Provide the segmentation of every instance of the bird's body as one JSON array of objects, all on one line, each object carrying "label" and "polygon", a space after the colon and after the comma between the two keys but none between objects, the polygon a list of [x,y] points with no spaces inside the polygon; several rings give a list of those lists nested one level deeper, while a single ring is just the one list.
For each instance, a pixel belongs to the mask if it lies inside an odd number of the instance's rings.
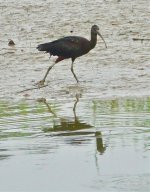
[{"label": "bird's body", "polygon": [[[89,52],[91,48],[90,43],[90,41],[85,38],[77,36],[67,36],[69,37],[65,37],[58,40],[47,43],[41,44],[37,47],[39,51],[44,51],[50,54],[50,55],[57,56],[61,59],[61,58],[64,59],[70,58],[75,59]],[[57,59],[56,62],[58,61]]]},{"label": "bird's body", "polygon": [[[72,59],[72,63],[71,70],[77,82],[78,82],[78,80],[73,70],[73,63],[76,58],[88,53],[90,50],[94,48],[97,42],[97,34],[100,35],[104,42],[105,42],[103,38],[99,32],[98,33],[99,28],[95,25],[91,27],[91,38],[92,39],[88,40],[85,38],[77,36],[69,36],[50,42],[38,45],[37,49],[40,51],[44,51],[49,54],[54,56],[58,56],[58,57],[55,62],[56,63],[57,63],[62,60],[70,58]],[[43,80],[42,79],[42,83],[44,83],[47,75],[50,70],[54,65],[54,63],[48,70]]]}]

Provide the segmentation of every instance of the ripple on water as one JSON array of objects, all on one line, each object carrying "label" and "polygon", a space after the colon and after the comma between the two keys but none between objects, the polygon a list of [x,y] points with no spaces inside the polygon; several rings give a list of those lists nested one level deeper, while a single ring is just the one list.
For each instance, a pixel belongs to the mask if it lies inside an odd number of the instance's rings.
[{"label": "ripple on water", "polygon": [[[40,175],[46,173],[47,177],[53,180],[53,187],[58,189],[55,173],[60,174],[65,173],[65,177],[62,178],[64,184],[69,182],[72,187],[75,185],[71,182],[69,175],[70,169],[75,177],[76,169],[80,175],[80,182],[77,178],[76,182],[88,189],[99,189],[102,187],[106,190],[115,189],[113,190],[137,189],[138,183],[142,177],[141,187],[138,190],[146,189],[148,185],[148,165],[149,135],[149,129],[150,125],[149,116],[149,98],[141,99],[89,100],[76,97],[71,100],[51,100],[41,99],[37,101],[25,101],[14,103],[3,101],[0,102],[1,111],[0,116],[0,160],[4,161],[3,167],[0,166],[0,173],[4,175],[12,166],[12,162],[15,169],[15,177],[13,177],[13,183],[16,182],[17,175],[19,170],[25,171],[21,164],[25,164],[28,177],[25,178],[27,183],[34,180],[30,176],[30,169],[36,176],[33,178],[39,179],[43,183],[43,178],[37,178],[37,173],[40,171]],[[46,183],[46,186],[51,188],[51,184]],[[14,165],[14,161],[19,163]],[[129,185],[124,185],[125,181]],[[37,184],[38,188],[41,187]],[[5,165],[6,161],[7,167]]]}]

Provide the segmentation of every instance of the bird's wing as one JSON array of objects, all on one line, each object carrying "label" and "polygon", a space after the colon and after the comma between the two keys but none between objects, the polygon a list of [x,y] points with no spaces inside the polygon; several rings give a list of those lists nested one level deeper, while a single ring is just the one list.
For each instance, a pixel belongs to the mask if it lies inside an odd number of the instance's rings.
[{"label": "bird's wing", "polygon": [[67,58],[73,57],[75,58],[81,55],[84,50],[85,48],[86,50],[86,45],[88,41],[88,40],[82,37],[74,36],[69,36],[51,42],[38,45],[37,49],[40,51],[45,51],[51,54],[51,55],[55,55],[60,56]]},{"label": "bird's wing", "polygon": [[89,41],[86,39],[82,37],[76,36],[69,36],[51,42],[38,45],[37,49],[40,51],[45,51],[51,54],[51,55],[55,55],[60,56],[66,58],[75,58],[84,54],[87,52],[86,50],[88,46]]},{"label": "bird's wing", "polygon": [[84,42],[87,41],[87,40],[81,37],[75,36],[67,36],[69,37],[65,37],[55,41],[51,42],[50,51],[52,54],[53,55],[63,56],[67,58],[71,57],[75,57],[79,55],[81,53]]}]

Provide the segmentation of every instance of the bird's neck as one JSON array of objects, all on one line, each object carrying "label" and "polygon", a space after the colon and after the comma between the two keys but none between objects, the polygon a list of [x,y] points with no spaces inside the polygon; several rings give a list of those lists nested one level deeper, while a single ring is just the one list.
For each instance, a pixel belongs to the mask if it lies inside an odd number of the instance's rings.
[{"label": "bird's neck", "polygon": [[97,42],[97,34],[91,34],[91,37],[90,44],[92,50],[95,46]]}]

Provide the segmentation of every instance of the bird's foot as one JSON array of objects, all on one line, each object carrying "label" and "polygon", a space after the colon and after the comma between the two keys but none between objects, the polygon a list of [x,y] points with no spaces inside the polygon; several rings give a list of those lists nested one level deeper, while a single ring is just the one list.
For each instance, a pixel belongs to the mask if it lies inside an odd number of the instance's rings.
[{"label": "bird's foot", "polygon": [[36,83],[34,84],[37,86],[39,87],[37,88],[41,88],[45,86],[45,84],[44,86],[45,80],[41,80]]},{"label": "bird's foot", "polygon": [[80,85],[80,81],[78,79],[76,82],[76,85]]}]

